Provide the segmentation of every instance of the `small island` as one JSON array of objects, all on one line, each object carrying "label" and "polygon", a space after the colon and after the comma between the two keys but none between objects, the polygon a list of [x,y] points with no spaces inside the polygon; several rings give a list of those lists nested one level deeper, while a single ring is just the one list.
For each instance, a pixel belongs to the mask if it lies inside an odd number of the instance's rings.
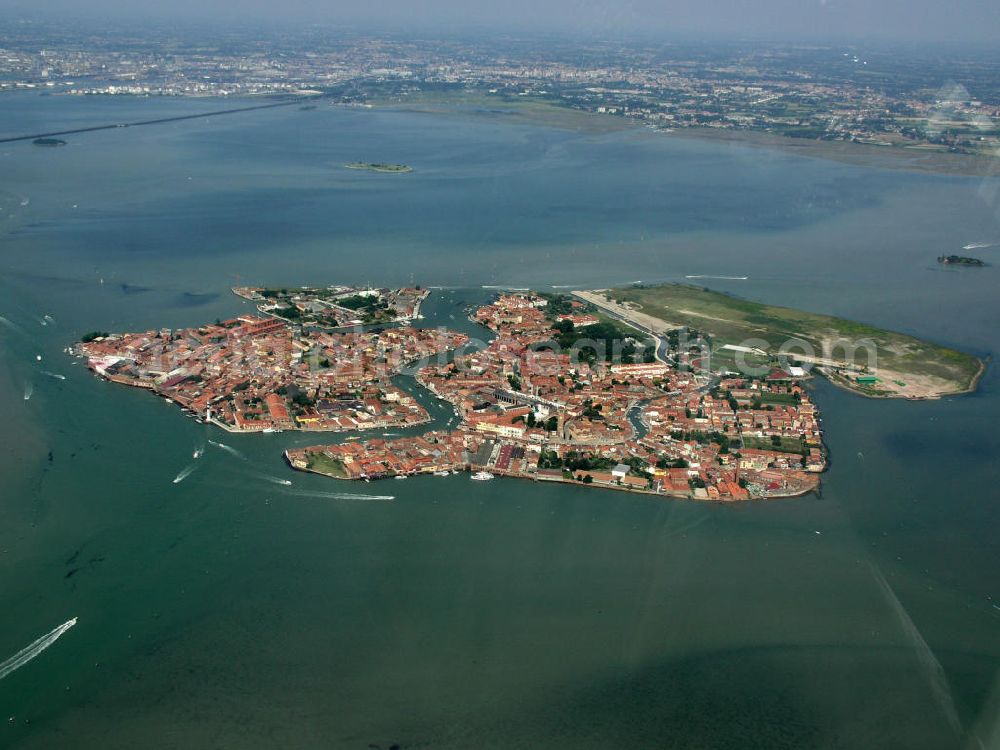
[{"label": "small island", "polygon": [[432,420],[426,409],[392,381],[409,362],[436,357],[464,345],[469,337],[449,330],[403,327],[377,331],[330,332],[292,324],[279,318],[243,315],[194,327],[128,333],[88,332],[72,349],[96,375],[112,382],[146,389],[186,409],[192,417],[231,432],[279,432],[285,430],[342,431],[412,427]]},{"label": "small island", "polygon": [[48,137],[40,137],[33,140],[33,145],[44,147],[58,147],[67,145],[66,141],[61,139]]},{"label": "small island", "polygon": [[340,285],[319,288],[303,287],[290,289],[286,288],[239,287],[231,289],[234,294],[256,303],[258,311],[297,325],[333,329],[372,325],[406,323],[420,318],[420,305],[430,292],[418,286],[393,289],[359,288]]},{"label": "small island", "polygon": [[939,256],[937,260],[940,264],[947,265],[958,265],[976,267],[982,267],[987,264],[980,259],[972,257],[955,255],[954,254],[945,256]]},{"label": "small island", "polygon": [[359,162],[352,162],[344,165],[345,168],[383,173],[408,173],[413,171],[412,167],[404,164],[381,163]]}]

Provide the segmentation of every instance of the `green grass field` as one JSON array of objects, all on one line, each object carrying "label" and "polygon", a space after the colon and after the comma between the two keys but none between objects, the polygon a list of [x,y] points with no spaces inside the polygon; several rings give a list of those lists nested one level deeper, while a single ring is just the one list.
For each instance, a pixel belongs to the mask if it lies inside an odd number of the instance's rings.
[{"label": "green grass field", "polygon": [[639,286],[609,290],[610,296],[617,301],[632,304],[645,313],[675,324],[696,329],[711,336],[714,366],[729,366],[735,358],[733,352],[722,349],[725,344],[751,346],[775,355],[784,344],[791,358],[810,350],[815,356],[858,366],[867,365],[869,348],[876,354],[877,372],[885,374],[885,381],[877,391],[879,395],[894,394],[919,397],[924,390],[933,395],[966,390],[973,385],[982,365],[977,357],[903,334],[840,318],[759,303],[689,285],[671,284],[658,286]]},{"label": "green grass field", "polygon": [[343,462],[337,459],[332,458],[323,453],[313,452],[307,453],[307,467],[311,470],[320,473],[342,478],[347,476]]}]

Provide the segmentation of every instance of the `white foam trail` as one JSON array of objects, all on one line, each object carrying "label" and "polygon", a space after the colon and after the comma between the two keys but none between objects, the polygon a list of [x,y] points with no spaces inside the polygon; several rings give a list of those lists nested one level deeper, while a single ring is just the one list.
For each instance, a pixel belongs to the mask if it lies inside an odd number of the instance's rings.
[{"label": "white foam trail", "polygon": [[872,572],[885,598],[898,620],[904,632],[916,651],[918,660],[925,671],[932,694],[953,729],[961,735],[963,731],[944,670],[880,570],[871,564]]},{"label": "white foam trail", "polygon": [[76,617],[59,626],[49,633],[41,637],[0,664],[0,680],[12,672],[29,662],[50,646],[78,622]]},{"label": "white foam trail", "polygon": [[47,322],[55,324],[55,319],[50,315],[46,314],[42,316]]},{"label": "white foam trail", "polygon": [[61,374],[50,372],[52,371],[42,370],[42,374],[57,379],[62,380],[66,380],[66,376]]},{"label": "white foam trail", "polygon": [[282,478],[264,474],[257,474],[260,478],[273,483],[286,486],[290,486],[293,484],[290,480]]},{"label": "white foam trail", "polygon": [[993,247],[999,243],[991,243],[975,242],[963,245],[962,250],[968,250],[979,249]]},{"label": "white foam trail", "polygon": [[0,315],[0,323],[9,329],[21,335],[25,335],[24,330],[19,326],[4,316]]},{"label": "white foam trail", "polygon": [[248,460],[245,454],[232,447],[220,442],[209,440],[209,443],[219,448],[244,461]]},{"label": "white foam trail", "polygon": [[685,278],[690,279],[705,279],[728,280],[748,280],[749,276],[734,276],[712,275],[686,275]]},{"label": "white foam trail", "polygon": [[482,285],[481,288],[484,289],[505,290],[512,291],[530,291],[529,288],[521,288],[505,286],[491,285]]},{"label": "white foam trail", "polygon": [[197,464],[193,463],[186,467],[172,480],[175,485],[183,481],[197,468]]},{"label": "white foam trail", "polygon": [[24,400],[27,401],[30,399],[33,393],[33,384],[30,380],[25,384],[24,395]]},{"label": "white foam trail", "polygon": [[305,497],[325,499],[350,500],[361,501],[391,501],[395,500],[395,496],[389,495],[372,495],[352,493],[316,491],[312,490],[289,490],[285,494],[298,497]]}]

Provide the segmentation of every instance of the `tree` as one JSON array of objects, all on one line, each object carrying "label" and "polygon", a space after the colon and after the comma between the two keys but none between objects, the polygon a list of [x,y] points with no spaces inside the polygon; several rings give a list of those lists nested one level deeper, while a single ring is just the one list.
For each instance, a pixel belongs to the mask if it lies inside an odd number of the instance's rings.
[{"label": "tree", "polygon": [[538,464],[539,468],[559,469],[563,464],[563,462],[556,451],[549,451],[543,450],[541,452]]},{"label": "tree", "polygon": [[545,430],[549,432],[555,432],[558,428],[558,420],[557,416],[553,415],[546,421],[545,426]]}]

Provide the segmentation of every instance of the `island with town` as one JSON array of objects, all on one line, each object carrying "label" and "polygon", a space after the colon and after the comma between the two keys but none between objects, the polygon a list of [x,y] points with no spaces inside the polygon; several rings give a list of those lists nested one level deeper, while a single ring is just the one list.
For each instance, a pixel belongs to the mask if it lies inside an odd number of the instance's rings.
[{"label": "island with town", "polygon": [[[466,342],[466,335],[404,325],[390,328],[326,330],[316,322],[334,323],[330,315],[340,316],[341,307],[316,290],[282,291],[272,298],[266,290],[234,289],[241,296],[264,301],[260,306],[269,316],[248,315],[191,328],[110,335],[97,331],[85,335],[74,351],[88,358],[88,365],[96,374],[113,382],[146,388],[187,409],[192,416],[233,432],[276,432],[286,430],[346,431],[416,426],[431,421],[426,409],[391,380],[410,362],[440,355]],[[381,291],[334,287],[341,305],[348,300],[410,300],[401,308],[411,315],[424,293],[416,289]],[[398,309],[391,313],[395,320],[405,319]],[[311,323],[292,323],[290,318]]]},{"label": "island with town", "polygon": [[[422,295],[419,289],[381,290],[365,295],[343,286],[322,291],[234,288],[234,292],[259,302],[259,312],[192,328],[120,334],[89,333],[74,349],[102,379],[148,389],[188,410],[191,417],[238,432],[382,430],[415,427],[433,421],[428,412],[394,377],[412,366],[416,384],[453,409],[457,426],[390,439],[386,433],[369,439],[288,448],[284,455],[292,468],[352,481],[471,472],[477,480],[505,476],[668,496],[726,501],[796,496],[815,491],[827,463],[818,411],[803,383],[808,374],[777,362],[757,375],[708,371],[699,360],[698,347],[672,333],[660,337],[605,314],[599,307],[575,295],[510,292],[468,312],[492,340],[477,349],[465,334],[438,328],[417,328],[407,324],[350,330],[321,325],[332,306],[349,299],[412,300]],[[341,324],[339,307],[331,316]]]},{"label": "island with town", "polygon": [[[232,292],[257,304],[257,313],[195,327],[119,334],[91,331],[73,349],[100,378],[147,389],[186,409],[191,417],[233,432],[278,432],[289,430],[337,432],[413,428],[436,421],[409,389],[419,390],[447,405],[454,428],[390,435],[289,448],[283,453],[291,468],[341,479],[362,481],[467,472],[480,481],[505,476],[676,497],[726,501],[797,496],[817,490],[827,463],[819,413],[806,386],[813,368],[835,384],[866,396],[918,399],[974,390],[985,364],[973,356],[850,321],[753,303],[683,284],[563,293],[508,291],[467,312],[489,343],[442,327],[414,327],[425,288],[373,289],[341,286],[289,289],[237,287]],[[851,355],[789,353],[773,345],[779,334],[806,346],[852,330],[886,361],[878,376]],[[753,347],[732,343],[747,333],[749,325],[758,337]],[[405,371],[414,376],[408,387],[397,378]]]}]

